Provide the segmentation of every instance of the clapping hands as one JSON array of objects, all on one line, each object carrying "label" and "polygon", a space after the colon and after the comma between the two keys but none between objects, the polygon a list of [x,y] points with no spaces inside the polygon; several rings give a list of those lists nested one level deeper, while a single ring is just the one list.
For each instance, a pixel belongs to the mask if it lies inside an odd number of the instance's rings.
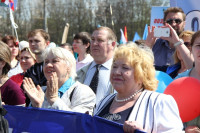
[{"label": "clapping hands", "polygon": [[23,80],[23,87],[26,94],[27,94],[31,101],[33,107],[40,107],[38,108],[42,107],[42,106],[44,99],[44,93],[40,86],[38,84],[36,88],[31,78],[24,77],[26,78]]},{"label": "clapping hands", "polygon": [[56,72],[53,72],[53,73],[50,78],[47,82],[47,84],[46,97],[48,101],[51,105],[55,102],[58,97],[58,78]]}]

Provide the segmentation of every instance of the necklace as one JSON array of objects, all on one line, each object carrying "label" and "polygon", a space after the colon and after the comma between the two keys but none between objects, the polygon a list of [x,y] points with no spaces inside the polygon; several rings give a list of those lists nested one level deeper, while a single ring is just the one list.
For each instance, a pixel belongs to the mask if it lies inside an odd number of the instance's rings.
[{"label": "necklace", "polygon": [[127,98],[122,99],[118,99],[117,96],[117,94],[114,99],[116,102],[123,102],[128,101],[136,96],[138,93],[143,91],[143,88],[139,90],[134,93],[134,94]]}]

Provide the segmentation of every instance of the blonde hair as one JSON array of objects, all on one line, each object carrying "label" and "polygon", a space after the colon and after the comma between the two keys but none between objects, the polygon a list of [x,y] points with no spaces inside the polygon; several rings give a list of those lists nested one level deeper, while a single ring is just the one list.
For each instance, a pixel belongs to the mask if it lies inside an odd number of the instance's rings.
[{"label": "blonde hair", "polygon": [[4,61],[5,63],[5,65],[2,70],[2,76],[6,76],[9,71],[11,68],[11,53],[10,49],[7,44],[1,41],[0,42],[0,61]]},{"label": "blonde hair", "polygon": [[184,31],[178,36],[181,38],[188,37],[192,38],[192,36],[195,32],[187,30],[188,31]]},{"label": "blonde hair", "polygon": [[20,49],[20,54],[25,51],[29,52],[32,58],[36,61],[36,59],[35,54],[32,53],[29,47],[27,47],[23,48],[21,51]]},{"label": "blonde hair", "polygon": [[[43,55],[44,59],[45,59],[46,59],[48,55],[52,53],[54,57],[55,56],[58,57],[64,60],[69,67],[70,70],[68,74],[70,75],[68,76],[74,79],[75,79],[76,75],[76,62],[74,57],[73,54],[69,51],[60,47],[53,47],[51,48],[47,48],[44,53]],[[45,60],[44,61],[45,64]]]},{"label": "blonde hair", "polygon": [[158,81],[155,77],[154,59],[152,54],[153,53],[145,47],[145,49],[143,48],[138,47],[135,43],[131,42],[130,42],[125,45],[120,45],[115,51],[113,62],[121,58],[125,58],[125,62],[127,62],[134,70],[134,77],[136,82],[138,81],[142,81],[142,85],[144,89],[150,90],[152,91],[156,90],[158,82]]}]

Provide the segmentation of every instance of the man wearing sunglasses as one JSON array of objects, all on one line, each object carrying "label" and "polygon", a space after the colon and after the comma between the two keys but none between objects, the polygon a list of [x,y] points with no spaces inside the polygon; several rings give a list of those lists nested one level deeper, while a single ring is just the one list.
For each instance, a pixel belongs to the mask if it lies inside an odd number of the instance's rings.
[{"label": "man wearing sunglasses", "polygon": [[[149,27],[149,29],[148,36],[146,42],[147,45],[152,48],[154,55],[155,61],[155,65],[160,66],[166,65],[170,65],[174,64],[173,54],[174,54],[175,49],[174,44],[174,40],[171,36],[172,33],[170,33],[170,37],[166,38],[160,37],[162,38],[158,38],[154,37],[154,28],[156,27],[152,27],[152,31],[151,32]],[[164,23],[163,23],[166,27],[166,25],[170,25],[176,32],[177,36],[184,30],[185,24],[185,20],[186,16],[181,8],[175,7],[169,7],[164,13]]]},{"label": "man wearing sunglasses", "polygon": [[186,16],[181,8],[173,7],[169,8],[164,12],[164,24],[167,23],[171,25],[173,29],[177,32],[178,35],[180,35],[182,31],[183,31],[185,26],[185,22]]}]

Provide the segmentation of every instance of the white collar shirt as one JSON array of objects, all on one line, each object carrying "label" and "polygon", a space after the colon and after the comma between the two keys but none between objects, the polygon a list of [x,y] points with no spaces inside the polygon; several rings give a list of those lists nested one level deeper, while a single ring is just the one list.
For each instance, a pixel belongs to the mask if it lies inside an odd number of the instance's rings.
[{"label": "white collar shirt", "polygon": [[[98,104],[102,98],[103,98],[107,95],[111,93],[110,92],[109,88],[111,83],[110,82],[110,77],[111,67],[113,59],[112,57],[111,59],[110,59],[106,62],[102,64],[101,65],[99,73],[99,79],[96,95],[96,104]],[[96,70],[96,63],[93,61],[88,70],[86,76],[84,83],[84,84],[89,86],[92,79]]]}]

